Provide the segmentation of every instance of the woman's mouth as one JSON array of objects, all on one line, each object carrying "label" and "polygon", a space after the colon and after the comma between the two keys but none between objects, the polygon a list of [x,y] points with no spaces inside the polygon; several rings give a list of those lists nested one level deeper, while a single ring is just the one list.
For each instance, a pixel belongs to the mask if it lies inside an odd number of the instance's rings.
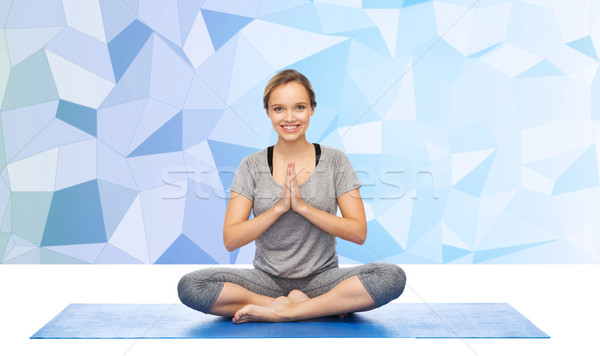
[{"label": "woman's mouth", "polygon": [[282,125],[280,126],[284,129],[283,130],[289,133],[295,132],[298,128],[301,125]]}]

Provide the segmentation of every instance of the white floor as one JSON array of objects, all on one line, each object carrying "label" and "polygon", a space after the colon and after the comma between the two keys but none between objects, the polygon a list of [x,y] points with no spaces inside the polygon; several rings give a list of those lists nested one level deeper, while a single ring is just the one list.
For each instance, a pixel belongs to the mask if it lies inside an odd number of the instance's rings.
[{"label": "white floor", "polygon": [[189,271],[207,266],[178,265],[0,265],[0,355],[215,355],[322,355],[326,353],[338,355],[371,355],[375,352],[391,355],[579,355],[600,355],[600,265],[403,265],[408,277],[408,284],[404,294],[396,302],[507,302],[552,337],[549,339],[279,339],[80,340],[32,340],[28,338],[70,303],[178,303],[176,287],[179,277]]}]

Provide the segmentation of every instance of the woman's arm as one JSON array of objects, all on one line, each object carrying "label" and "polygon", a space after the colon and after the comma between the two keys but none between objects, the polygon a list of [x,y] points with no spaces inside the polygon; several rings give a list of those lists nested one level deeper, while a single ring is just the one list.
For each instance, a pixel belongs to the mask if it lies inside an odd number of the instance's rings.
[{"label": "woman's arm", "polygon": [[[285,198],[282,193],[282,199],[276,204],[268,210],[250,220],[249,219],[250,213],[253,205],[253,201],[244,196],[232,191],[230,197],[225,214],[223,232],[223,239],[226,249],[230,252],[255,240],[266,230],[284,213],[290,208],[285,209]],[[290,198],[288,193],[287,199]],[[289,206],[289,199],[287,205]]]},{"label": "woman's arm", "polygon": [[337,198],[337,201],[342,217],[323,211],[306,203],[302,198],[300,189],[295,172],[295,163],[289,163],[288,168],[286,182],[290,187],[290,204],[292,209],[304,217],[316,226],[332,235],[357,244],[361,245],[365,242],[367,235],[367,226],[364,205],[358,188],[354,189],[343,194]]},{"label": "woman's arm", "polygon": [[282,215],[291,209],[291,192],[288,181],[284,187],[279,201],[272,207],[266,211],[250,220],[248,220],[253,204],[252,200],[234,191],[231,192],[224,219],[223,238],[226,249],[230,252],[255,240],[275,222]]},{"label": "woman's arm", "polygon": [[303,201],[299,203],[296,211],[319,228],[333,235],[354,243],[361,245],[365,242],[367,235],[367,225],[364,207],[358,188],[341,195],[337,201],[342,217],[323,211],[308,204]]}]

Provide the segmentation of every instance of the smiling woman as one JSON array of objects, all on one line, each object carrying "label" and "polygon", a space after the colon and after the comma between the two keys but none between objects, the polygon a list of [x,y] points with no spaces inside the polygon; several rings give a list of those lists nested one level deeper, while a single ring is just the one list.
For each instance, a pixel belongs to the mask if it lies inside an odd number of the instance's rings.
[{"label": "smiling woman", "polygon": [[[281,138],[287,141],[295,140],[300,136],[304,136],[310,121],[310,118],[314,112],[314,107],[309,106],[309,99],[303,86],[297,82],[291,82],[281,85],[275,88],[270,95],[270,101],[267,113],[271,120],[274,128]],[[285,135],[287,133],[295,133],[295,136]]]},{"label": "smiling woman", "polygon": [[[230,252],[255,240],[256,248],[254,269],[212,268],[195,271],[184,276],[179,282],[178,289],[181,301],[191,308],[215,315],[232,316],[235,323],[255,321],[291,321],[331,315],[343,317],[348,313],[369,310],[383,305],[400,296],[405,287],[406,277],[402,269],[396,265],[385,263],[374,263],[344,268],[339,268],[336,250],[336,237],[362,245],[367,238],[367,225],[364,208],[359,189],[361,184],[349,160],[342,151],[307,141],[305,134],[316,106],[315,94],[307,77],[294,70],[284,70],[273,77],[266,86],[264,97],[264,107],[279,138],[276,144],[244,158],[240,164],[230,188],[231,193],[224,220],[223,241]],[[255,218],[248,219],[253,209]],[[335,215],[339,207],[342,216]]]}]

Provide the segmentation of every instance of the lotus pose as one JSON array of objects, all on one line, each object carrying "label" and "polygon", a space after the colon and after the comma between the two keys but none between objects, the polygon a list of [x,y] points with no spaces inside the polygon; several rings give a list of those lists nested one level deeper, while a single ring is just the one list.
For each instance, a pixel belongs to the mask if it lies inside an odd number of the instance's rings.
[{"label": "lotus pose", "polygon": [[[341,150],[307,142],[305,134],[317,104],[312,86],[305,76],[294,70],[283,70],[273,77],[266,86],[263,99],[266,112],[278,137],[276,144],[245,157],[239,165],[230,188],[231,193],[224,220],[223,233],[224,244],[229,252],[254,241],[256,249],[252,268],[210,267],[186,274],[179,282],[178,289],[180,300],[189,307],[209,314],[232,317],[234,323],[258,321],[276,322],[297,320],[336,315],[343,317],[349,313],[377,308],[400,296],[405,287],[406,277],[402,269],[396,265],[387,263],[372,263],[351,267],[339,268],[336,250],[336,237],[361,245],[367,238],[367,225],[364,208],[359,189],[361,184],[349,160]],[[249,219],[252,209],[255,217]],[[341,216],[336,214],[338,207]]]}]

